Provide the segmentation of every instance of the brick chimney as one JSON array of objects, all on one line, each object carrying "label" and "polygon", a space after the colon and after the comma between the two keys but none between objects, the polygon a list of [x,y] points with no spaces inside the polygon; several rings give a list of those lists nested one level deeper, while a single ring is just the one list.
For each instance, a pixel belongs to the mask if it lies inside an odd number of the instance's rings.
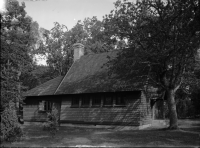
[{"label": "brick chimney", "polygon": [[84,55],[84,45],[80,43],[75,43],[72,47],[74,51],[74,62],[79,59],[80,59],[80,57]]}]

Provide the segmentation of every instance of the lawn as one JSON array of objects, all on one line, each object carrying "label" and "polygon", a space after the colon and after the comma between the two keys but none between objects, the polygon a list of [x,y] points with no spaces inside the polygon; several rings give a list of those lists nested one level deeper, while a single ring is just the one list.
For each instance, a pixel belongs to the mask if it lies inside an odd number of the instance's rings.
[{"label": "lawn", "polygon": [[141,130],[137,130],[121,131],[114,129],[91,128],[90,126],[86,127],[61,126],[58,132],[54,138],[49,135],[47,131],[42,131],[42,124],[25,124],[23,127],[26,134],[23,140],[17,142],[9,143],[4,143],[0,146],[11,147],[42,147],[69,146],[102,146],[124,147],[143,146],[157,147],[158,146],[200,146],[200,120],[180,120],[179,122],[180,126],[180,130],[176,130],[170,131],[165,129],[165,126],[159,125],[155,125],[151,127]]}]

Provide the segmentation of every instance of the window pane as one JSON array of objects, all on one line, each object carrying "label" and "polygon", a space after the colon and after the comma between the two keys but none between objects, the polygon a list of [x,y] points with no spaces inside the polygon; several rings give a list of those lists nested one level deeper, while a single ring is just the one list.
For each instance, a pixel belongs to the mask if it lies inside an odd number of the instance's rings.
[{"label": "window pane", "polygon": [[95,106],[100,106],[101,104],[101,98],[93,98],[92,101],[92,105]]},{"label": "window pane", "polygon": [[44,107],[45,111],[50,111],[51,109],[51,102],[47,101],[45,101],[45,106]]},{"label": "window pane", "polygon": [[104,105],[112,105],[113,103],[113,99],[110,97],[106,97],[104,100]]},{"label": "window pane", "polygon": [[42,101],[40,102],[39,103],[39,111],[51,111],[52,109],[52,102],[46,101]]},{"label": "window pane", "polygon": [[39,111],[44,111],[44,101],[40,102],[39,103]]},{"label": "window pane", "polygon": [[124,98],[120,97],[117,97],[116,100],[116,105],[125,105],[125,103]]},{"label": "window pane", "polygon": [[49,111],[52,110],[52,102],[47,102],[48,106],[47,110]]},{"label": "window pane", "polygon": [[89,106],[90,104],[90,98],[85,97],[83,98],[82,99],[82,105],[85,106]]},{"label": "window pane", "polygon": [[72,98],[72,106],[79,106],[79,98]]}]

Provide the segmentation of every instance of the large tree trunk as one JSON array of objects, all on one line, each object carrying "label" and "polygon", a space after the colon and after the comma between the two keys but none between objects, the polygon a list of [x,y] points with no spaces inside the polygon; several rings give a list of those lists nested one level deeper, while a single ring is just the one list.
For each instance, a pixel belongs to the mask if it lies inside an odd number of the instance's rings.
[{"label": "large tree trunk", "polygon": [[170,89],[166,91],[167,99],[168,106],[169,112],[169,116],[170,122],[169,129],[178,129],[178,121],[176,108],[175,97],[175,93],[174,89]]}]

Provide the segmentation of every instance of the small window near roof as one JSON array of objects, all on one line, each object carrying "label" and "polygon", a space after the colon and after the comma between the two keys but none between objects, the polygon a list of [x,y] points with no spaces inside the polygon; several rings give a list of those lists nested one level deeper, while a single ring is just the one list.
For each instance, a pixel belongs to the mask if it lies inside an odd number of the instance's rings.
[{"label": "small window near roof", "polygon": [[113,104],[113,98],[111,97],[107,97],[107,95],[104,99],[104,106],[112,106]]},{"label": "small window near roof", "polygon": [[93,98],[92,101],[92,106],[100,106],[101,104],[101,98],[99,97],[95,97],[97,98]]},{"label": "small window near roof", "polygon": [[125,101],[123,97],[116,97],[116,105],[123,106],[127,105],[125,103]]},{"label": "small window near roof", "polygon": [[84,107],[89,107],[90,105],[90,98],[88,97],[82,97],[82,101],[81,106]]},{"label": "small window near roof", "polygon": [[74,107],[79,107],[79,98],[77,96],[76,98],[72,98],[71,106]]}]

